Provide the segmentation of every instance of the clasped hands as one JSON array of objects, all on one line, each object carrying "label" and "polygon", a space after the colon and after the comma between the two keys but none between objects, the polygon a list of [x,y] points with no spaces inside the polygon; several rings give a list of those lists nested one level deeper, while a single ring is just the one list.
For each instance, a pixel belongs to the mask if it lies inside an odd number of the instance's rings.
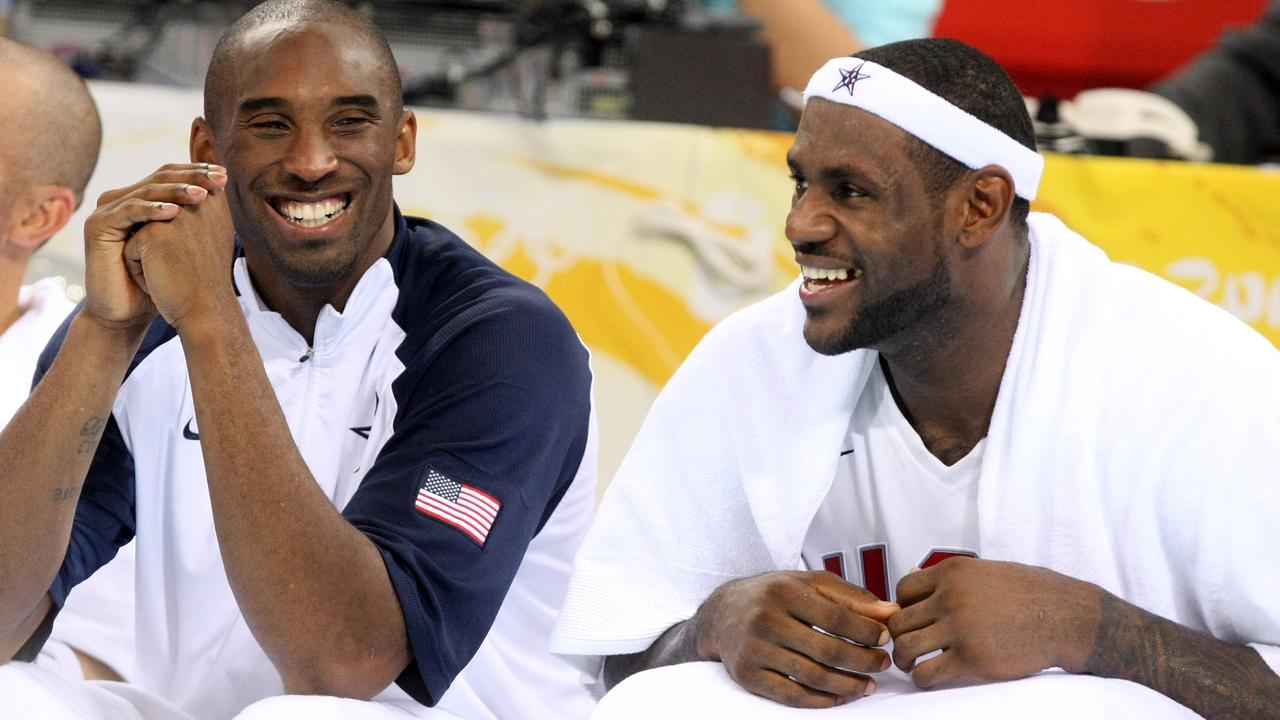
[{"label": "clasped hands", "polygon": [[[721,661],[733,680],[750,692],[796,707],[830,707],[873,693],[876,686],[872,674],[889,669],[891,662],[910,674],[917,687],[930,688],[1018,679],[1054,666],[1078,672],[1084,665],[1096,631],[1101,588],[1042,568],[1012,563],[957,557],[909,574],[897,584],[898,604],[883,601],[827,571],[777,572],[727,583],[712,593],[692,621],[699,656]],[[892,658],[883,646],[893,641]]]},{"label": "clasped hands", "polygon": [[85,224],[86,286],[85,312],[108,327],[133,328],[149,324],[157,312],[180,333],[183,325],[216,308],[214,300],[234,298],[229,272],[235,231],[224,191],[227,181],[226,169],[206,163],[167,164],[136,184],[103,193]]}]

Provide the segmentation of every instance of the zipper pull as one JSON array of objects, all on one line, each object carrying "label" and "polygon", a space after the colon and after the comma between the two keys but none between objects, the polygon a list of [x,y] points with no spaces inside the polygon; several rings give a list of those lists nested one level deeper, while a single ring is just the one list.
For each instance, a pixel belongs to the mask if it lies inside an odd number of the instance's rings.
[{"label": "zipper pull", "polygon": [[307,361],[312,359],[314,355],[314,348],[309,346],[306,352],[303,356],[299,358],[298,362],[301,363],[307,362]]}]

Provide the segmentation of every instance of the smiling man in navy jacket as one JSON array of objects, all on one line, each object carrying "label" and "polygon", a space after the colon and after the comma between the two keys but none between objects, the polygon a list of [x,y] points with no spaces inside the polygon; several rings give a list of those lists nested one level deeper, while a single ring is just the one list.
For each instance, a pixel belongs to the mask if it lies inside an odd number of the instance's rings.
[{"label": "smiling man in navy jacket", "polygon": [[[327,704],[349,717],[576,717],[591,708],[573,670],[547,653],[548,636],[594,501],[595,443],[587,353],[563,315],[539,290],[507,274],[431,221],[401,216],[392,199],[392,178],[414,165],[416,121],[402,106],[398,72],[383,36],[359,14],[327,0],[273,0],[257,7],[229,29],[216,48],[205,87],[205,116],[192,124],[190,164],[170,164],[133,186],[106,193],[86,225],[87,299],[45,353],[43,379],[0,443],[0,659],[29,657],[69,591],[136,535],[138,542],[138,686],[127,695],[87,684],[57,684],[14,662],[0,669],[0,703],[44,716],[128,706],[145,718],[313,715]],[[287,693],[321,697],[267,699]]]}]

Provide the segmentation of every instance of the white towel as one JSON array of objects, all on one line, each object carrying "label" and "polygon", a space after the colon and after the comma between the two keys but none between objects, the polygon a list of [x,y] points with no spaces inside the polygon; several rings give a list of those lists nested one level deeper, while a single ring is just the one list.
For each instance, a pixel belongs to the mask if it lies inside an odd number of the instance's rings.
[{"label": "white towel", "polygon": [[[1031,216],[1032,255],[1026,294],[987,440],[978,499],[981,556],[1044,566],[1099,585],[1150,611],[1232,642],[1255,643],[1275,669],[1279,664],[1280,608],[1280,401],[1280,352],[1226,312],[1143,271],[1117,264],[1051,216],[1036,213]],[[669,626],[688,618],[715,588],[731,579],[799,566],[802,540],[831,483],[850,415],[877,355],[865,350],[828,358],[811,351],[801,337],[804,313],[794,287],[726,319],[705,337],[659,396],[612,484],[582,550],[553,642],[555,652],[597,657],[641,651]]]}]

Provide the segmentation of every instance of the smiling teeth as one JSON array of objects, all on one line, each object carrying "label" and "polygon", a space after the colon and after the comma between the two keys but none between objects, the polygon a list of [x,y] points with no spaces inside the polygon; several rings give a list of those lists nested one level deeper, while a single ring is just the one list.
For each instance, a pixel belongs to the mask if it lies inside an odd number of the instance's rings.
[{"label": "smiling teeth", "polygon": [[318,227],[331,221],[343,213],[349,205],[349,200],[345,198],[335,198],[312,203],[304,203],[286,200],[278,201],[277,208],[280,214],[293,224],[308,228]]},{"label": "smiling teeth", "polygon": [[[845,268],[832,269],[826,268],[819,268],[801,265],[801,272],[803,277],[808,280],[842,281],[849,279],[849,271]],[[863,272],[859,269],[853,269],[853,278],[856,279],[860,277]]]}]

